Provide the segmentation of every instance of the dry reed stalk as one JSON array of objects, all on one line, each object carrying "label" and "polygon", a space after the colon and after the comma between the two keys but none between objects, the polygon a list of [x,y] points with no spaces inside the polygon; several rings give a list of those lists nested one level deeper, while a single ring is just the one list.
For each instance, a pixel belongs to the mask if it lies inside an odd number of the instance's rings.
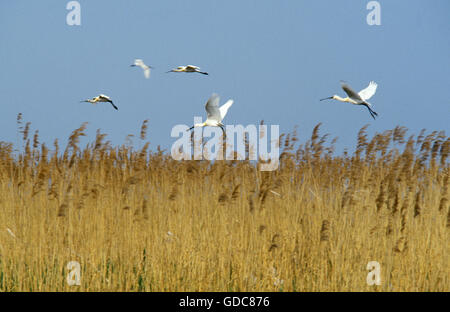
[{"label": "dry reed stalk", "polygon": [[253,212],[255,207],[254,206],[253,195],[249,195],[247,198],[249,207],[249,211],[252,212]]},{"label": "dry reed stalk", "polygon": [[443,211],[449,206],[448,204],[449,202],[447,198],[449,181],[449,175],[448,173],[444,176],[443,183],[443,184],[441,196],[439,207],[439,211]]},{"label": "dry reed stalk", "polygon": [[388,218],[388,224],[386,228],[386,236],[388,236],[392,234],[393,232],[393,217],[390,215]]},{"label": "dry reed stalk", "polygon": [[440,164],[441,166],[445,166],[448,157],[450,153],[450,138],[448,138],[441,144],[440,155],[441,159],[440,160]]},{"label": "dry reed stalk", "polygon": [[260,225],[258,229],[259,234],[262,234],[267,227],[264,225]]},{"label": "dry reed stalk", "polygon": [[387,201],[386,197],[386,193],[385,188],[386,188],[384,179],[380,185],[380,191],[378,196],[376,200],[377,212],[383,211],[382,210],[384,206],[385,206]]},{"label": "dry reed stalk", "polygon": [[330,222],[326,219],[322,221],[322,224],[320,234],[320,242],[325,242],[329,241],[330,235]]},{"label": "dry reed stalk", "polygon": [[268,250],[268,252],[272,252],[279,247],[279,245],[278,240],[280,236],[278,235],[280,234],[274,234],[272,237],[270,246]]},{"label": "dry reed stalk", "polygon": [[143,217],[146,221],[147,220],[149,219],[148,208],[148,201],[145,197],[142,204],[142,211]]},{"label": "dry reed stalk", "polygon": [[408,250],[408,241],[406,237],[402,236],[397,240],[397,241],[395,245],[394,250],[396,252],[402,253]]},{"label": "dry reed stalk", "polygon": [[23,136],[23,141],[27,141],[30,128],[31,122],[27,122],[23,131],[21,132]]},{"label": "dry reed stalk", "polygon": [[218,198],[218,202],[223,204],[227,202],[229,199],[227,194],[225,193],[221,193]]},{"label": "dry reed stalk", "polygon": [[34,135],[33,138],[33,149],[36,149],[39,145],[39,132],[40,131],[36,130]]},{"label": "dry reed stalk", "polygon": [[421,191],[417,192],[415,200],[414,213],[414,218],[420,216],[422,208],[421,209],[420,198],[420,192]]},{"label": "dry reed stalk", "polygon": [[178,193],[179,193],[177,184],[176,183],[172,183],[172,189],[170,193],[168,198],[172,201],[176,200]]},{"label": "dry reed stalk", "polygon": [[238,200],[238,199],[240,195],[240,188],[241,184],[237,184],[233,189],[231,197],[232,200],[234,201]]},{"label": "dry reed stalk", "polygon": [[60,217],[64,217],[68,214],[67,213],[69,206],[69,200],[72,190],[72,185],[73,184],[69,183],[68,187],[67,187],[63,202],[59,207],[58,209],[57,216]]},{"label": "dry reed stalk", "polygon": [[450,228],[450,208],[449,206],[447,216],[447,220],[446,227],[449,228]]},{"label": "dry reed stalk", "polygon": [[79,141],[81,136],[86,136],[85,132],[88,123],[86,122],[84,122],[81,126],[73,131],[69,138],[69,140],[68,147],[72,149],[73,152],[75,152],[79,149],[78,147]]},{"label": "dry reed stalk", "polygon": [[141,140],[145,140],[147,132],[148,126],[148,119],[147,119],[143,121],[140,132],[140,138]]},{"label": "dry reed stalk", "polygon": [[391,208],[391,212],[392,216],[395,216],[397,213],[399,209],[399,202],[400,192],[398,188],[394,191],[394,188],[392,188],[390,193],[390,197],[393,198],[393,203]]}]

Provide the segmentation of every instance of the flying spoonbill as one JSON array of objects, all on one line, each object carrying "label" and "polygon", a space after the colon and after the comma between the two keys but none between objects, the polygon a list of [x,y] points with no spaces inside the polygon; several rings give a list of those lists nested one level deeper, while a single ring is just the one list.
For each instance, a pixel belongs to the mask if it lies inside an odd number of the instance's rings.
[{"label": "flying spoonbill", "polygon": [[134,67],[138,66],[142,68],[144,72],[145,77],[148,79],[150,76],[150,68],[152,68],[152,67],[145,64],[142,59],[135,59],[134,63],[131,65],[130,66],[130,67]]},{"label": "flying spoonbill", "polygon": [[88,102],[94,104],[96,104],[98,102],[107,102],[111,103],[112,106],[117,110],[118,110],[118,107],[114,105],[113,101],[107,96],[103,94],[100,94],[100,95],[91,99],[88,99],[80,102]]},{"label": "flying spoonbill", "polygon": [[376,112],[371,109],[372,105],[366,101],[371,98],[375,93],[377,88],[377,84],[373,81],[369,82],[369,86],[357,93],[345,82],[341,80],[341,87],[349,97],[343,98],[339,97],[341,96],[335,95],[319,100],[321,101],[331,99],[337,100],[343,102],[347,102],[356,105],[363,105],[367,107],[372,117],[375,119],[375,116],[379,116]]},{"label": "flying spoonbill", "polygon": [[208,74],[207,72],[202,72],[198,66],[190,65],[186,65],[188,66],[179,66],[175,69],[173,69],[167,72],[167,73],[172,72],[187,72],[191,73],[192,72],[197,72],[205,75],[209,75]]},{"label": "flying spoonbill", "polygon": [[222,121],[226,115],[228,110],[234,102],[232,99],[228,100],[226,103],[219,107],[219,101],[220,99],[218,95],[214,93],[208,100],[205,106],[205,109],[207,113],[207,118],[205,122],[195,124],[190,128],[186,130],[189,131],[196,127],[203,127],[207,126],[216,127],[220,127],[225,135],[224,124],[223,126]]}]

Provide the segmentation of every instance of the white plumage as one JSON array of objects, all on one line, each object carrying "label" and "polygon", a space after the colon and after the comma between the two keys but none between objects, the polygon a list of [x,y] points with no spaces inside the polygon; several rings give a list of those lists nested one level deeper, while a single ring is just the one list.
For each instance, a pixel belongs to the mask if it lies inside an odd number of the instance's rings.
[{"label": "white plumage", "polygon": [[333,95],[333,96],[322,99],[320,101],[331,99],[337,100],[343,102],[347,102],[356,105],[362,105],[367,107],[372,117],[375,119],[375,116],[379,116],[376,112],[372,110],[372,106],[367,100],[371,98],[375,93],[377,88],[377,84],[373,81],[370,82],[368,86],[364,89],[357,93],[345,82],[341,81],[341,86],[348,96],[349,97],[343,98],[337,95]]},{"label": "white plumage", "polygon": [[98,103],[99,102],[109,102],[114,108],[114,109],[118,110],[118,108],[109,97],[103,94],[101,94],[96,97],[82,101],[80,102],[88,102],[94,104]]},{"label": "white plumage", "polygon": [[232,99],[228,100],[226,103],[219,107],[220,98],[217,94],[213,94],[208,100],[205,106],[205,109],[207,113],[207,120],[203,123],[198,123],[191,127],[188,131],[196,127],[203,127],[207,126],[220,127],[225,134],[224,126],[222,123],[222,121],[225,117],[229,109],[234,102]]},{"label": "white plumage", "polygon": [[175,69],[173,69],[167,72],[167,73],[172,72],[186,72],[190,73],[197,72],[205,75],[209,75],[207,74],[209,73],[200,71],[200,67],[192,65],[188,65],[184,66],[179,66]]},{"label": "white plumage", "polygon": [[136,67],[137,66],[142,68],[143,69],[145,78],[150,78],[150,68],[152,68],[152,67],[145,64],[142,59],[135,59],[134,63],[131,65],[129,66],[134,67]]}]

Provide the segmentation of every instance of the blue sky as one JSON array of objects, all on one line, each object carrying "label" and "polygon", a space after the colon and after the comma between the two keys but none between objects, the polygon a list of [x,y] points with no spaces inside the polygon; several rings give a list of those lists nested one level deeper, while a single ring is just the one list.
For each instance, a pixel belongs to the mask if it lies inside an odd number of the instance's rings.
[{"label": "blue sky", "polygon": [[[27,1],[0,1],[0,141],[18,142],[16,115],[21,112],[25,120],[32,123],[32,131],[39,129],[40,140],[50,146],[56,137],[65,145],[71,132],[84,122],[88,122],[87,137],[82,140],[83,145],[93,140],[99,128],[114,145],[123,144],[128,134],[134,134],[137,148],[140,127],[144,119],[149,119],[148,140],[153,151],[159,145],[168,150],[177,138],[170,138],[171,128],[178,124],[192,125],[194,116],[205,116],[204,103],[214,91],[221,96],[221,104],[231,97],[235,101],[223,123],[230,124],[258,124],[261,119],[267,124],[279,124],[281,132],[291,132],[297,124],[302,144],[317,123],[322,122],[322,134],[330,133],[331,137],[339,137],[337,149],[354,148],[357,133],[362,126],[369,124],[369,133],[380,132],[401,125],[417,135],[420,129],[449,131],[450,118],[450,24],[449,20],[450,4],[448,0],[425,1],[421,0],[381,1],[381,26],[369,26],[366,22],[368,1],[359,0],[327,1],[208,0],[146,1],[81,0],[81,26],[67,26],[66,19],[68,1],[57,0]],[[319,102],[320,98],[336,94],[345,96],[338,83],[345,79],[356,91],[366,87],[371,79],[378,83],[378,89],[371,101],[380,117],[374,121],[365,108],[333,101]],[[188,64],[198,65],[211,75],[164,73],[173,67]],[[97,96],[100,92],[109,95],[120,109],[116,111],[108,104],[92,105],[78,101]],[[155,67],[149,80],[144,79],[141,69],[128,67],[135,58],[141,58],[148,64]]]}]

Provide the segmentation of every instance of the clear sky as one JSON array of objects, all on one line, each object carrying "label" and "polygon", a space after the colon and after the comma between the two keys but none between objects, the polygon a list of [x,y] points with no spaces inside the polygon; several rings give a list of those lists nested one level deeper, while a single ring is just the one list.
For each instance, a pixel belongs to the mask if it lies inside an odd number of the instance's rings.
[{"label": "clear sky", "polygon": [[[353,151],[359,129],[369,123],[369,133],[380,132],[401,125],[416,134],[422,129],[450,131],[450,1],[446,0],[381,0],[381,26],[369,26],[366,21],[368,0],[319,1],[283,0],[230,0],[224,1],[202,0],[155,1],[81,0],[81,26],[67,26],[66,20],[68,0],[27,1],[23,0],[0,1],[0,141],[18,142],[16,115],[21,112],[26,120],[32,123],[31,131],[39,130],[40,140],[50,147],[56,137],[65,146],[68,136],[85,121],[89,122],[84,144],[93,140],[99,128],[114,145],[123,144],[128,134],[134,134],[137,148],[140,127],[144,119],[149,119],[148,138],[152,151],[159,145],[168,150],[177,138],[170,138],[171,128],[178,124],[192,125],[194,116],[205,116],[204,103],[214,91],[221,96],[221,104],[230,98],[236,100],[224,120],[225,124],[258,124],[261,119],[267,124],[279,124],[281,132],[291,132],[297,124],[302,144],[310,136],[313,126],[322,121],[322,134],[330,133],[331,137],[339,137],[337,150],[347,147]],[[357,91],[367,86],[370,79],[378,82],[378,91],[370,101],[380,116],[374,122],[366,108],[333,101],[318,101],[334,94],[345,96],[338,83],[344,79]],[[164,73],[172,68],[187,64],[198,65],[211,75],[175,73]],[[78,101],[96,96],[100,93],[108,94],[119,108],[118,112],[105,102],[96,106]],[[145,79],[141,69],[129,67],[135,58],[141,58],[154,69],[149,80]]]}]

